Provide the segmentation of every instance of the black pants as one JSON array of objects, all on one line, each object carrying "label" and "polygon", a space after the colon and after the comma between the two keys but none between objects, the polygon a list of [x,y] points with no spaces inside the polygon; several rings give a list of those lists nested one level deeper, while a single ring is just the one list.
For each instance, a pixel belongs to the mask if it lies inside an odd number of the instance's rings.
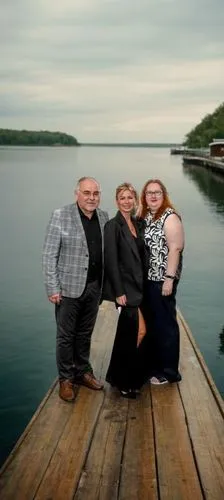
[{"label": "black pants", "polygon": [[118,321],[116,333],[110,361],[106,376],[106,381],[110,383],[111,385],[123,390],[134,389],[140,389],[144,380],[141,352],[141,347],[137,348],[138,322],[139,324],[138,315],[138,307],[132,307],[126,306],[121,309]]},{"label": "black pants", "polygon": [[149,335],[147,339],[147,347],[148,357],[149,375],[163,375],[171,382],[179,381],[181,378],[178,371],[179,357],[179,349],[180,339],[179,328],[176,317],[176,291],[178,282],[175,280],[172,294],[168,296],[162,296],[162,290],[163,282],[148,281],[146,285],[146,291],[145,296],[148,312],[147,319]]},{"label": "black pants", "polygon": [[57,327],[57,331],[56,354],[58,371],[60,380],[68,379],[73,380],[82,377],[83,374],[92,370],[89,360],[91,340],[91,337],[95,323],[99,306],[100,292],[100,288],[98,280],[87,284],[83,294],[78,298],[62,297],[60,305],[56,305],[55,311]]}]

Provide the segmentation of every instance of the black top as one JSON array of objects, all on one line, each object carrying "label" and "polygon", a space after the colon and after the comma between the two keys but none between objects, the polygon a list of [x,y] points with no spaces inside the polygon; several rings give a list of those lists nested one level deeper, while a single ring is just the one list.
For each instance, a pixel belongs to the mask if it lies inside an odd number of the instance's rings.
[{"label": "black top", "polygon": [[135,237],[133,236],[134,239],[139,253],[142,265],[143,268],[144,262],[144,255],[145,247],[143,239],[139,236],[137,234],[137,237]]},{"label": "black top", "polygon": [[81,220],[85,234],[89,253],[89,264],[87,276],[87,283],[97,280],[101,283],[102,271],[102,239],[100,227],[97,214],[95,209],[91,218],[88,218],[82,211],[78,205]]},{"label": "black top", "polygon": [[127,298],[127,306],[137,306],[141,304],[143,296],[144,276],[144,252],[145,246],[143,240],[141,243],[141,235],[139,228],[134,219],[131,220],[135,226],[137,238],[133,236],[123,215],[118,211],[115,217],[105,224],[104,231],[105,265],[105,275],[103,292],[102,296],[104,300],[111,300],[115,301],[116,298],[125,294]]}]

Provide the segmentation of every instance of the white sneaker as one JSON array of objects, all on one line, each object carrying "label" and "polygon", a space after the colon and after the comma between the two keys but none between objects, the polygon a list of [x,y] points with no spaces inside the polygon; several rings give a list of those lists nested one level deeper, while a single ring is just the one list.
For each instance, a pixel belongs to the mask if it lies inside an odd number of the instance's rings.
[{"label": "white sneaker", "polygon": [[154,376],[150,378],[150,383],[153,385],[163,385],[168,383],[168,380],[163,376],[158,376],[156,377]]}]

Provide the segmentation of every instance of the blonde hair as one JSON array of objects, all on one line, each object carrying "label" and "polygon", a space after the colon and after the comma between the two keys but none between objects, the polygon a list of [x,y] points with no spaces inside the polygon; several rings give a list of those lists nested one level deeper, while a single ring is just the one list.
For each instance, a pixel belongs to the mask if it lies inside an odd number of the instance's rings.
[{"label": "blonde hair", "polygon": [[116,188],[116,200],[118,200],[118,198],[119,194],[126,190],[130,191],[134,196],[137,204],[139,199],[138,194],[136,190],[131,183],[125,182],[121,184]]}]

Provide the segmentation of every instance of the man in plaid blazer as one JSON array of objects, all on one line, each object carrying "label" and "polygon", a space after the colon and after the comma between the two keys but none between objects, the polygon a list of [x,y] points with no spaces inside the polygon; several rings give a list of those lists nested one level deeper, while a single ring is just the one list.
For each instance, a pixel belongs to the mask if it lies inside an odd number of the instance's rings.
[{"label": "man in plaid blazer", "polygon": [[56,354],[60,385],[59,396],[66,401],[74,401],[73,383],[76,382],[84,385],[92,389],[99,390],[103,388],[103,384],[96,379],[89,361],[91,338],[97,315],[101,293],[103,274],[103,229],[109,215],[98,208],[100,201],[100,187],[98,182],[90,177],[83,177],[78,181],[75,192],[76,202],[55,210],[52,215],[47,228],[43,253],[43,270],[48,298],[55,306],[57,329],[57,337]]}]

